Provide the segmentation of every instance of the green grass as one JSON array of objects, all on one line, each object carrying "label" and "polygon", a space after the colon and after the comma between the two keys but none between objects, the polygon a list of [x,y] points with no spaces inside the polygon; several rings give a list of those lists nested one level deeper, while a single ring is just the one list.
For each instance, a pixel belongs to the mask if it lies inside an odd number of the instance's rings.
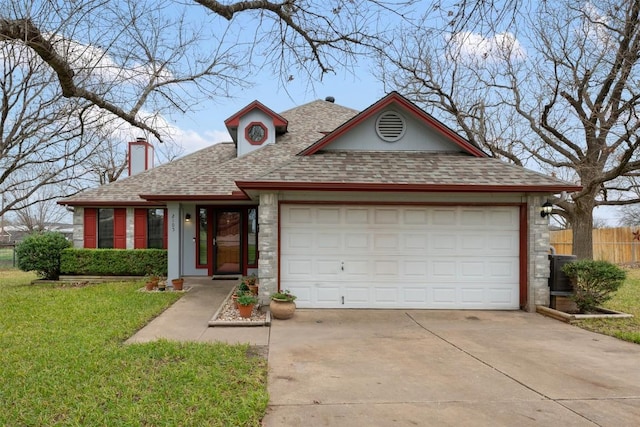
[{"label": "green grass", "polygon": [[628,271],[627,278],[623,286],[619,289],[611,300],[604,304],[604,307],[618,311],[633,314],[634,318],[624,319],[592,319],[580,321],[574,324],[588,330],[612,336],[624,340],[640,344],[640,270],[636,269]]},{"label": "green grass", "polygon": [[250,355],[250,347],[220,344],[180,343],[164,341],[143,344],[123,345],[123,341],[178,298],[178,294],[136,292],[142,285],[138,282],[100,284],[77,288],[29,284],[35,275],[11,270],[0,272],[0,409],[0,425],[41,426],[117,425],[136,426],[259,426],[268,401],[266,386],[266,359]]}]

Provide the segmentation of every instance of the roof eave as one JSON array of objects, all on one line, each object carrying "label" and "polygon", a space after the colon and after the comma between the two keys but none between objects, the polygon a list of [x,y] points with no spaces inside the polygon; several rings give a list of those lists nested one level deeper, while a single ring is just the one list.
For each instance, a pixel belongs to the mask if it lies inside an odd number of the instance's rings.
[{"label": "roof eave", "polygon": [[278,181],[236,181],[236,185],[244,191],[255,190],[324,191],[349,191],[372,192],[478,192],[487,193],[492,192],[509,193],[520,192],[556,194],[565,191],[569,192],[580,191],[583,187],[574,185],[479,185],[457,184],[437,184],[361,183],[327,182],[317,182],[313,183]]}]

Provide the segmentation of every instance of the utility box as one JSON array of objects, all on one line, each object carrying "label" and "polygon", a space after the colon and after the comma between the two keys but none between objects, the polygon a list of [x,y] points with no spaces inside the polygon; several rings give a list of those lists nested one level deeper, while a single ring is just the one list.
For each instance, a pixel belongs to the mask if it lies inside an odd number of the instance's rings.
[{"label": "utility box", "polygon": [[550,265],[550,276],[548,282],[550,290],[550,308],[556,309],[556,299],[558,296],[563,297],[568,297],[574,294],[573,286],[569,277],[562,271],[562,267],[566,264],[577,260],[576,255],[549,255]]}]

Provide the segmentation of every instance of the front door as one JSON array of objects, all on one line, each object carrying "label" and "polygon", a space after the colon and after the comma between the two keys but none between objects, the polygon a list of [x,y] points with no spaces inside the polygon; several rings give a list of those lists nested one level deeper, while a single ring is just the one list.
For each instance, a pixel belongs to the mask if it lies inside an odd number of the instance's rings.
[{"label": "front door", "polygon": [[238,274],[242,273],[242,260],[241,256],[242,242],[241,236],[242,228],[242,215],[240,210],[229,210],[215,209],[213,212],[213,239],[212,243],[213,249],[213,274]]}]

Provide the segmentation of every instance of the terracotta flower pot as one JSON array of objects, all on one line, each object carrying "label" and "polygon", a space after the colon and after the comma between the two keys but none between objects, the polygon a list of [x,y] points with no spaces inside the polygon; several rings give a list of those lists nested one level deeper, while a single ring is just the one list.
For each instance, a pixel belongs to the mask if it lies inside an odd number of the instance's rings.
[{"label": "terracotta flower pot", "polygon": [[175,291],[179,291],[183,290],[184,279],[180,278],[178,279],[172,279],[172,284],[173,288]]},{"label": "terracotta flower pot", "polygon": [[293,317],[294,313],[295,313],[296,305],[294,301],[284,301],[280,300],[272,299],[270,303],[270,309],[272,317],[276,319],[280,319],[284,320]]},{"label": "terracotta flower pot", "polygon": [[258,285],[253,285],[249,284],[248,287],[250,291],[253,295],[258,295]]},{"label": "terracotta flower pot", "polygon": [[145,284],[145,288],[147,291],[151,291],[156,287],[157,283],[158,282],[151,281],[147,281]]},{"label": "terracotta flower pot", "polygon": [[241,318],[250,318],[255,304],[247,305],[242,305],[238,304],[238,310]]}]

